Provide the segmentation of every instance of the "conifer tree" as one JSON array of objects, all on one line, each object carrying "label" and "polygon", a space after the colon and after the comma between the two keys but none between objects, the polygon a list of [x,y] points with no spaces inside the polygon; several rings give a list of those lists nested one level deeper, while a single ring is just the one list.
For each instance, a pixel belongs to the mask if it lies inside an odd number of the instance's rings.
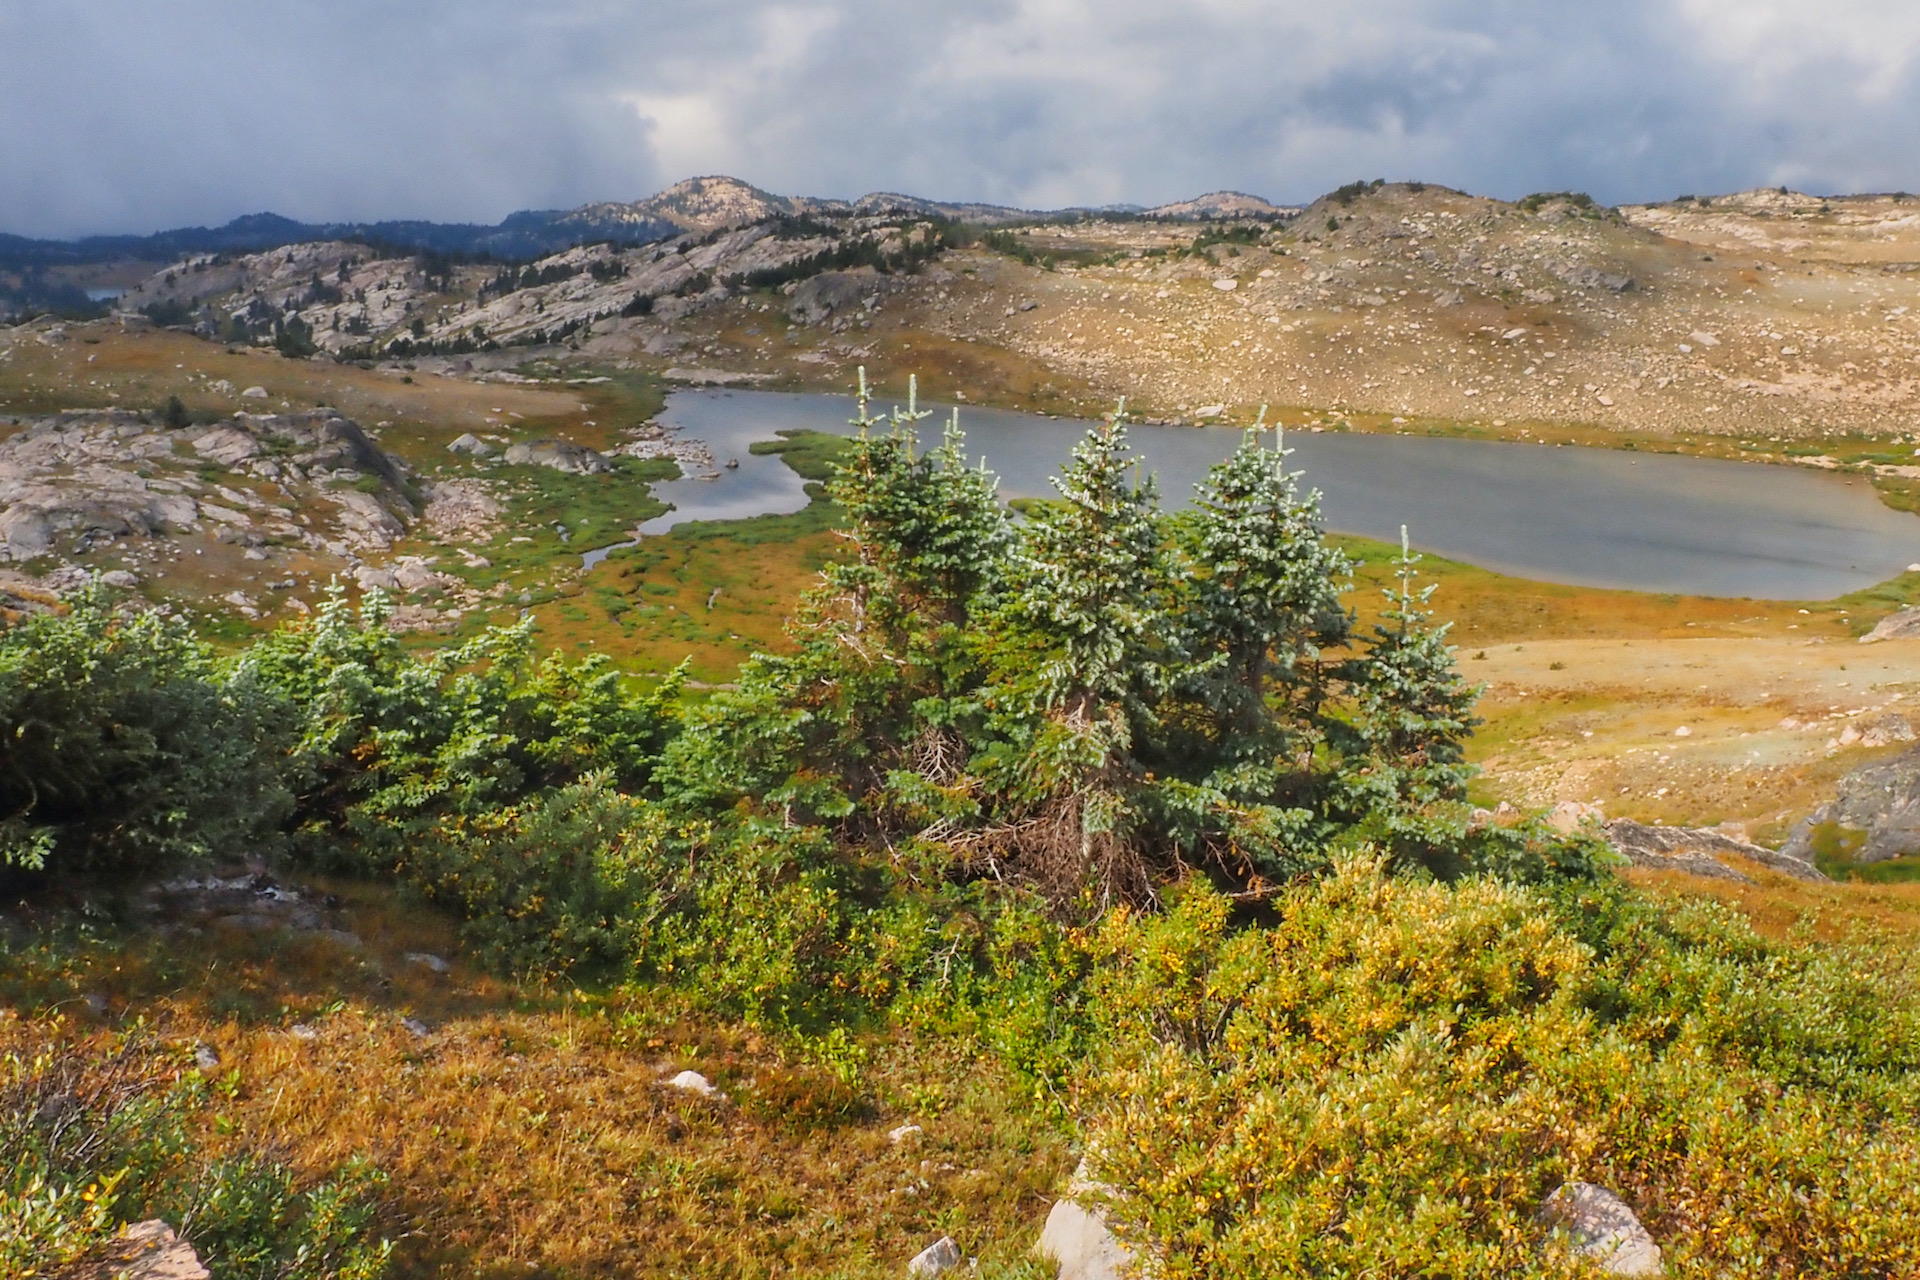
[{"label": "conifer tree", "polygon": [[1061,499],[1037,509],[1021,535],[1001,604],[977,642],[992,673],[982,696],[989,737],[973,759],[990,797],[989,827],[969,837],[974,848],[988,850],[1060,906],[1103,907],[1112,901],[1152,894],[1138,803],[1145,780],[1130,750],[1142,729],[1151,729],[1175,659],[1176,636],[1167,616],[1167,566],[1153,483],[1140,480],[1127,447],[1122,404],[1107,421],[1089,430],[1055,484]]},{"label": "conifer tree", "polygon": [[1383,590],[1391,606],[1372,630],[1365,652],[1350,663],[1354,708],[1350,722],[1359,748],[1370,763],[1363,775],[1375,804],[1420,806],[1461,797],[1471,770],[1464,760],[1464,744],[1479,721],[1472,710],[1481,690],[1462,679],[1445,638],[1451,624],[1434,625],[1427,604],[1437,584],[1415,589],[1420,557],[1410,551],[1406,527],[1401,528],[1401,552],[1395,563],[1395,586]]},{"label": "conifer tree", "polygon": [[1070,720],[1085,722],[1102,718],[1115,703],[1139,713],[1161,689],[1167,665],[1164,588],[1166,575],[1153,479],[1141,480],[1126,442],[1123,400],[1112,416],[1090,430],[1073,452],[1072,461],[1054,482],[1062,500],[1039,507],[1028,526],[1015,568],[1018,579],[1004,616],[1036,665],[1015,675],[1017,682],[1028,683],[1044,708],[1063,710]]},{"label": "conifer tree", "polygon": [[[902,603],[957,623],[964,616],[971,600],[998,580],[1012,539],[1007,517],[996,498],[994,477],[983,469],[967,468],[957,408],[949,420],[940,445],[925,454],[916,454],[915,425],[931,415],[917,408],[917,379],[910,379],[908,409],[893,411],[890,421],[871,417],[867,412],[868,392],[863,367],[859,385],[859,432],[829,491],[849,515],[849,534],[859,562],[879,572],[884,589]],[[873,430],[884,422],[890,428],[882,435]]]},{"label": "conifer tree", "polygon": [[1185,541],[1196,572],[1186,624],[1191,652],[1203,665],[1197,690],[1206,702],[1217,748],[1230,756],[1270,749],[1273,729],[1295,716],[1312,714],[1324,692],[1320,654],[1346,644],[1352,620],[1339,597],[1351,570],[1345,555],[1323,542],[1317,489],[1300,494],[1285,462],[1289,452],[1277,427],[1273,449],[1261,447],[1259,422],[1229,459],[1213,468],[1199,486]]}]

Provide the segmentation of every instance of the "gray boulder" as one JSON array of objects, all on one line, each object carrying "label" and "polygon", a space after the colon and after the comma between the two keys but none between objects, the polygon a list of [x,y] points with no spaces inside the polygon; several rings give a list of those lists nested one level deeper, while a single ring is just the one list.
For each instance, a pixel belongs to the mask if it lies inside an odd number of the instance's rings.
[{"label": "gray boulder", "polygon": [[505,451],[504,460],[511,465],[536,465],[571,474],[602,474],[612,470],[612,464],[605,456],[591,449],[567,441],[541,440],[514,444]]},{"label": "gray boulder", "polygon": [[874,285],[872,278],[845,272],[826,272],[807,279],[796,288],[789,301],[789,315],[797,323],[811,325],[822,323],[832,317],[858,308],[864,296]]},{"label": "gray boulder", "polygon": [[43,511],[21,506],[14,506],[0,512],[0,541],[10,558],[17,561],[25,561],[47,553],[52,549],[54,530],[52,522]]},{"label": "gray boulder", "polygon": [[916,1256],[908,1265],[908,1275],[916,1280],[929,1280],[961,1266],[965,1259],[951,1237],[943,1237]]},{"label": "gray boulder", "polygon": [[1860,638],[1860,643],[1872,643],[1892,639],[1902,639],[1920,637],[1920,608],[1908,606],[1883,619],[1870,631]]},{"label": "gray boulder", "polygon": [[1603,828],[1610,844],[1636,866],[1661,870],[1675,870],[1702,876],[1751,883],[1751,879],[1719,859],[1732,855],[1804,881],[1824,881],[1828,878],[1814,867],[1810,852],[1797,852],[1792,845],[1778,852],[1710,828],[1652,826],[1618,818]]},{"label": "gray boulder", "polygon": [[192,440],[192,447],[198,455],[230,468],[245,460],[259,455],[263,449],[262,442],[255,434],[232,425],[221,425]]},{"label": "gray boulder", "polygon": [[1920,853],[1920,748],[1859,767],[1842,779],[1836,800],[1811,812],[1794,827],[1782,853],[1811,862],[1816,838],[1826,837],[1856,863],[1874,863]]},{"label": "gray boulder", "polygon": [[1628,1205],[1610,1191],[1590,1183],[1570,1182],[1557,1189],[1539,1211],[1539,1219],[1567,1237],[1578,1255],[1596,1264],[1604,1274],[1634,1277],[1656,1277],[1664,1274],[1660,1249]]}]

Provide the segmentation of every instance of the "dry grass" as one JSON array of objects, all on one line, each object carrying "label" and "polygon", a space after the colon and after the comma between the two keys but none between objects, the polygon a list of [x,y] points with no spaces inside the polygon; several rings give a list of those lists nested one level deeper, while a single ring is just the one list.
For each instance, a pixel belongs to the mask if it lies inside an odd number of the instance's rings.
[{"label": "dry grass", "polygon": [[[1072,1158],[1064,1134],[1032,1115],[998,1067],[952,1043],[876,1032],[825,1058],[643,987],[593,992],[508,983],[457,965],[444,976],[403,958],[411,950],[453,955],[449,923],[366,885],[338,884],[337,922],[365,939],[360,949],[319,938],[221,929],[172,939],[139,932],[20,955],[0,982],[0,1001],[41,1030],[84,1042],[139,1018],[183,1050],[199,1041],[215,1046],[232,1093],[209,1128],[276,1142],[296,1166],[315,1172],[363,1151],[391,1175],[392,1204],[407,1225],[399,1276],[897,1276],[912,1255],[946,1233],[1000,1274],[1020,1267]],[[679,1070],[699,1070],[729,1096],[713,1101],[664,1085]],[[26,1035],[22,1022],[0,1017],[0,1044]],[[911,1121],[924,1134],[895,1145],[887,1131]],[[105,997],[104,1020],[88,1013],[86,994]],[[431,1028],[422,1039],[400,1024],[407,1016]]]},{"label": "dry grass", "polygon": [[[289,361],[271,351],[228,348],[176,331],[125,333],[111,321],[68,326],[66,341],[45,344],[21,330],[0,362],[0,414],[30,415],[80,407],[154,408],[176,393],[190,409],[229,414],[239,409],[262,412],[330,405],[371,427],[381,421],[411,421],[448,433],[484,429],[489,418],[501,421],[510,413],[556,427],[594,417],[592,397],[550,389],[480,384],[457,378],[362,369],[325,361]],[[240,399],[238,392],[256,384],[269,392],[266,400]],[[232,384],[233,394],[214,392],[206,384],[224,379]]]},{"label": "dry grass", "polygon": [[1629,870],[1626,877],[1643,891],[1657,898],[1709,898],[1734,908],[1751,920],[1758,932],[1776,941],[1809,936],[1823,941],[1883,944],[1909,954],[1920,931],[1920,885],[1808,884],[1750,864],[1742,868],[1757,882],[1749,886],[1718,879],[1708,880],[1671,872]]}]

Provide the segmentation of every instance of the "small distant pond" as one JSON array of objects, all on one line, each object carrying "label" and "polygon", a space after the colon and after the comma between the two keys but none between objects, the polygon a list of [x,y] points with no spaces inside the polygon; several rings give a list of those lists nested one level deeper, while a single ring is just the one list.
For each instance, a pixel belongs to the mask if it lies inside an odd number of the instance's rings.
[{"label": "small distant pond", "polygon": [[[1622,451],[1407,436],[1289,432],[1290,464],[1323,493],[1328,528],[1390,541],[1404,522],[1416,547],[1508,574],[1571,584],[1661,592],[1776,599],[1824,599],[1884,581],[1920,558],[1920,519],[1883,506],[1867,481],[1798,468]],[[808,503],[803,482],[776,456],[754,456],[748,446],[787,428],[848,433],[853,401],[842,396],[689,389],[672,394],[661,418],[688,436],[705,440],[723,469],[718,480],[690,478],[656,484],[653,493],[676,509],[639,527],[642,535],[663,532],[680,523],[795,512]],[[990,409],[961,407],[969,454],[997,473],[1003,497],[1042,497],[1088,424]],[[1238,429],[1131,426],[1128,434],[1170,508],[1188,505],[1194,483],[1238,445]],[[947,406],[930,406],[937,414],[920,424],[923,444],[937,443]]]}]

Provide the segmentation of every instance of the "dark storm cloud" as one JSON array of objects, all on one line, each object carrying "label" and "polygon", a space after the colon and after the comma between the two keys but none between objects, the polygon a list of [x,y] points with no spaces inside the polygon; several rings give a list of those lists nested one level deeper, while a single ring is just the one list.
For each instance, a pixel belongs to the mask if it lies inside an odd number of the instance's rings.
[{"label": "dark storm cloud", "polygon": [[1168,200],[1223,186],[1299,200],[1355,177],[1418,177],[1497,195],[1573,187],[1615,201],[1784,183],[1820,190],[1920,187],[1920,6],[1863,0],[1621,0],[1610,5],[1513,0],[990,0],[980,3],[545,0],[304,0],[10,0],[0,25],[0,228],[40,234],[147,229],[268,208],[305,219],[400,217],[494,220],[513,209],[635,198],[692,172],[730,172],[777,190],[848,196],[877,188],[1039,205]]}]

